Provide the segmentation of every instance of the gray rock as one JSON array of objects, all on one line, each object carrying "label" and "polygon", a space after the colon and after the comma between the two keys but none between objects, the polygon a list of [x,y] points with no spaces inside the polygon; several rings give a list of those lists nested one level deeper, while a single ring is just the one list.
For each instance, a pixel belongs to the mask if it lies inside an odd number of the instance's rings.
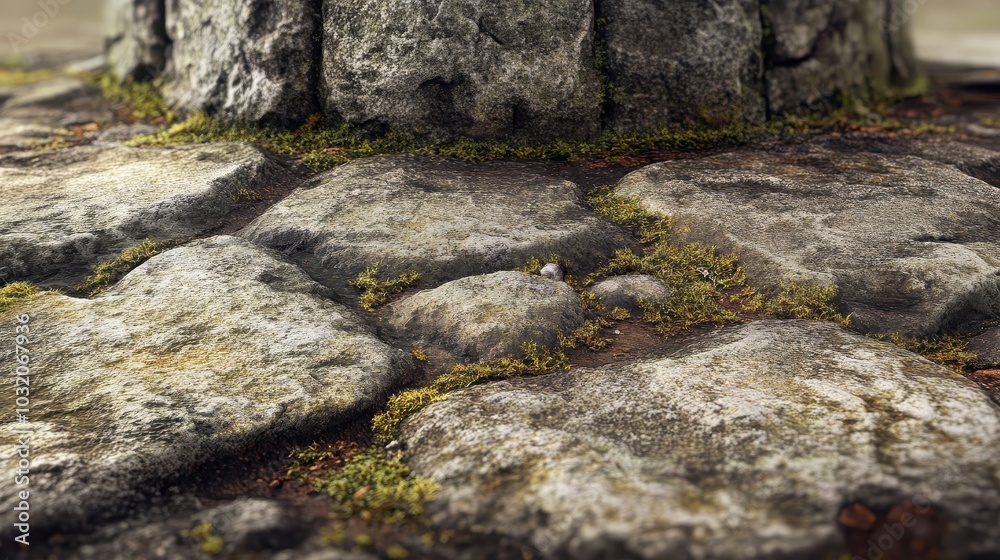
[{"label": "gray rock", "polygon": [[[328,299],[329,291],[276,255],[233,237],[215,237],[161,254],[131,272],[116,285],[91,301],[50,294],[8,308],[0,318],[13,326],[16,314],[30,314],[33,383],[45,388],[31,394],[31,528],[40,531],[47,527],[65,530],[127,511],[131,503],[147,500],[145,492],[211,461],[222,461],[255,447],[307,438],[369,408],[408,376],[413,364],[409,355],[384,345],[354,313]],[[0,427],[0,466],[13,474],[17,464],[15,425],[12,418]],[[0,488],[0,506],[10,511],[20,488],[10,483]],[[14,409],[14,391],[0,396],[0,405]],[[4,363],[15,363],[13,345],[0,353]]]},{"label": "gray rock", "polygon": [[197,523],[211,523],[214,533],[223,539],[226,553],[239,552],[252,552],[264,550],[280,550],[293,547],[303,540],[306,534],[303,527],[300,512],[285,504],[273,500],[259,499],[244,499],[227,503],[196,515],[193,520],[192,526]]},{"label": "gray rock", "polygon": [[387,320],[400,335],[420,346],[429,346],[443,349],[459,361],[475,361],[521,354],[521,343],[534,342],[543,347],[556,346],[559,333],[565,333],[581,326],[586,319],[586,313],[576,292],[565,283],[517,272],[499,272],[489,275],[467,277],[447,283],[435,289],[423,291],[391,305]]},{"label": "gray rock", "polygon": [[[865,101],[887,93],[892,75],[893,64],[884,30],[887,2],[882,0],[762,0],[768,61],[766,73],[766,87],[769,110],[773,113],[783,113],[829,111],[837,108],[838,96],[845,96],[849,100]],[[907,55],[898,49],[894,55],[904,61]],[[897,44],[906,40],[897,35]]]},{"label": "gray rock", "polygon": [[228,213],[245,204],[237,196],[240,189],[256,189],[281,176],[285,169],[254,147],[234,144],[216,144],[157,149],[79,147],[71,150],[13,155],[0,162],[0,192],[6,203],[0,211],[0,282],[21,278],[47,279],[53,275],[71,283],[98,260],[121,252],[148,237],[160,240],[182,240],[214,230]]},{"label": "gray rock", "polygon": [[215,0],[203,2],[173,0],[167,3],[167,32],[172,41],[165,94],[172,106],[187,112],[203,111],[228,120],[279,125],[296,125],[319,110],[314,74],[319,55],[315,36],[318,32],[318,5],[296,0]]},{"label": "gray rock", "polygon": [[765,116],[765,103],[762,89],[763,58],[761,50],[761,20],[757,0],[724,0],[720,2],[641,0],[605,0],[599,3],[599,16],[606,21],[604,32],[606,43],[609,76],[619,91],[620,99],[610,104],[608,118],[613,129],[629,131],[651,130],[668,125],[718,125],[734,121],[762,122]]},{"label": "gray rock", "polygon": [[5,99],[0,106],[0,148],[27,149],[53,139],[62,129],[72,126],[92,123],[96,121],[109,121],[112,117],[111,104],[103,98],[98,87],[82,79],[66,77],[58,77],[9,90]]},{"label": "gray rock", "polygon": [[977,354],[983,366],[993,367],[1000,366],[1000,328],[993,328],[971,339],[969,343],[968,349]]},{"label": "gray rock", "polygon": [[947,165],[909,156],[834,152],[822,148],[773,145],[704,158],[654,164],[631,174],[621,181],[621,194],[636,196],[655,213],[673,216],[677,229],[689,228],[690,233],[678,239],[702,242],[739,255],[752,283],[768,289],[784,281],[810,281],[839,287],[843,305],[853,314],[852,323],[865,331],[931,334],[968,318],[1000,316],[1000,190]]},{"label": "gray rock", "polygon": [[666,303],[671,295],[671,290],[661,281],[649,275],[626,275],[613,277],[600,282],[592,287],[590,291],[597,295],[609,310],[618,307],[634,312],[641,310],[640,302],[646,302],[652,304]]},{"label": "gray rock", "polygon": [[137,137],[155,134],[162,131],[165,127],[141,123],[131,123],[129,124],[118,124],[104,130],[95,138],[95,143],[122,143]]},{"label": "gray rock", "polygon": [[559,265],[555,263],[547,263],[540,269],[540,275],[543,277],[558,281],[563,281],[565,276],[563,268]]},{"label": "gray rock", "polygon": [[144,81],[155,77],[165,68],[169,40],[165,28],[166,23],[165,2],[161,0],[107,0],[105,11],[105,51],[109,67],[113,74],[122,79],[135,79]]},{"label": "gray rock", "polygon": [[496,2],[488,0],[385,2],[378,0],[324,0],[323,93],[327,115],[376,129],[392,126],[449,136],[456,134],[476,138],[510,138],[526,140],[591,139],[600,132],[599,82],[593,59],[593,0],[546,0],[538,2]]},{"label": "gray rock", "polygon": [[528,542],[548,558],[819,558],[844,553],[836,516],[843,506],[858,500],[875,509],[911,500],[936,504],[953,523],[946,550],[952,558],[1000,548],[1000,410],[973,384],[956,373],[896,347],[849,332],[830,323],[763,321],[706,335],[668,357],[476,386],[431,405],[402,425],[412,472],[441,482],[442,490],[428,511],[438,526],[493,531]]},{"label": "gray rock", "polygon": [[535,174],[531,166],[512,163],[476,164],[440,158],[391,156],[356,161],[320,175],[252,222],[240,235],[268,247],[283,251],[308,270],[315,278],[343,294],[356,293],[346,284],[373,263],[381,262],[381,271],[389,278],[412,269],[421,274],[421,286],[434,286],[458,278],[520,267],[531,257],[542,258],[555,252],[583,270],[598,265],[616,249],[632,243],[623,231],[593,216],[576,184]]}]

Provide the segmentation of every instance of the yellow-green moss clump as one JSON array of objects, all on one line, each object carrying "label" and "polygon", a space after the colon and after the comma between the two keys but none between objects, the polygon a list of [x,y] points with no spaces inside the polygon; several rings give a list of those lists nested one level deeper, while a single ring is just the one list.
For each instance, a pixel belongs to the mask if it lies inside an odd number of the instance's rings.
[{"label": "yellow-green moss clump", "polygon": [[737,256],[722,254],[714,248],[695,243],[678,246],[671,243],[672,226],[669,217],[657,217],[643,207],[638,198],[618,195],[612,186],[591,191],[587,200],[598,214],[636,233],[644,244],[641,254],[629,249],[618,250],[609,263],[589,279],[587,283],[602,277],[629,274],[648,274],[662,281],[673,293],[666,303],[644,305],[644,319],[654,325],[664,335],[673,336],[693,328],[706,325],[722,326],[739,323],[758,316],[826,320],[846,325],[849,321],[839,313],[833,303],[838,292],[835,287],[826,288],[802,284],[786,283],[775,297],[768,299],[749,283]]},{"label": "yellow-green moss clump", "polygon": [[[576,348],[577,344],[582,344],[592,351],[600,351],[606,349],[614,340],[601,336],[601,330],[614,325],[610,320],[600,318],[595,320],[587,320],[584,325],[573,331],[567,335],[559,335],[560,347],[569,349]],[[624,311],[627,316],[629,311],[617,307],[615,311]],[[621,315],[612,313],[610,316],[614,318]]]},{"label": "yellow-green moss clump", "polygon": [[120,256],[111,261],[98,265],[93,275],[87,277],[76,291],[93,296],[99,293],[151,258],[171,248],[175,244],[169,243],[159,243],[146,238],[140,245],[126,249]]},{"label": "yellow-green moss clump", "polygon": [[222,552],[224,545],[223,539],[215,534],[213,524],[207,521],[200,524],[187,532],[187,536],[197,541],[199,551],[204,554],[212,556],[216,555]]},{"label": "yellow-green moss clump", "polygon": [[162,119],[166,122],[173,122],[176,118],[176,114],[170,110],[161,92],[159,82],[141,82],[130,79],[123,81],[117,79],[110,75],[106,74],[101,76],[97,80],[102,90],[104,97],[114,102],[126,106],[130,117],[137,120],[147,120]]},{"label": "yellow-green moss clump", "polygon": [[434,497],[439,485],[427,479],[412,477],[408,467],[402,462],[402,453],[388,453],[378,448],[371,448],[354,454],[342,468],[328,471],[316,483],[317,488],[330,496],[337,505],[340,516],[387,524],[419,521],[423,518],[425,503]]},{"label": "yellow-green moss clump", "polygon": [[977,368],[980,363],[978,355],[968,350],[968,340],[954,335],[948,335],[922,339],[902,336],[898,334],[890,335],[873,335],[876,339],[890,342],[906,350],[922,355],[930,360],[960,372]]},{"label": "yellow-green moss clump", "polygon": [[419,274],[411,271],[402,274],[393,280],[381,280],[380,275],[380,263],[374,263],[361,272],[356,279],[349,283],[357,288],[362,292],[358,303],[362,308],[373,313],[377,308],[389,302],[391,295],[397,294],[414,285],[419,279]]},{"label": "yellow-green moss clump", "polygon": [[2,313],[8,308],[18,302],[35,297],[39,292],[38,287],[28,282],[13,282],[0,288],[0,313]]},{"label": "yellow-green moss clump", "polygon": [[431,403],[445,398],[448,393],[488,381],[545,374],[570,369],[569,358],[560,350],[541,349],[536,343],[523,343],[522,347],[523,357],[505,357],[473,364],[461,364],[456,366],[449,372],[438,377],[430,387],[405,391],[390,398],[384,412],[374,417],[372,425],[376,441],[384,445],[396,438],[399,425],[408,417],[418,412]]}]

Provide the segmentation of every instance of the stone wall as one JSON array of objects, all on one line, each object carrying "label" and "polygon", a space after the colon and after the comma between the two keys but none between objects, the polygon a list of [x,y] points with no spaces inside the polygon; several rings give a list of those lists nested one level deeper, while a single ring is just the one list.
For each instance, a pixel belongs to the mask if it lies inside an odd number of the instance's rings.
[{"label": "stone wall", "polygon": [[181,112],[204,111],[228,120],[293,126],[320,111],[330,123],[346,122],[374,132],[397,128],[450,137],[535,141],[595,139],[602,131],[642,131],[667,126],[717,126],[733,122],[758,123],[780,114],[829,111],[843,98],[871,100],[913,79],[915,72],[907,28],[888,24],[895,0],[504,0],[411,0],[108,0],[112,13],[107,40],[109,61],[118,77],[163,78],[167,100]]}]

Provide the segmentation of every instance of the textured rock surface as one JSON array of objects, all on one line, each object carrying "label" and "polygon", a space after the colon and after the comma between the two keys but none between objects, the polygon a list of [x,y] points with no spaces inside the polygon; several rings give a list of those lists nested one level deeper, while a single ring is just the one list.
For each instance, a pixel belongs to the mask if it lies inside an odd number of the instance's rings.
[{"label": "textured rock surface", "polygon": [[441,348],[459,360],[477,361],[520,353],[522,342],[534,342],[544,347],[556,346],[559,333],[566,333],[582,325],[587,317],[576,292],[565,283],[518,272],[498,272],[488,275],[467,277],[447,283],[432,290],[423,291],[394,304],[389,308],[388,321],[401,336],[419,346]]},{"label": "textured rock surface", "polygon": [[110,105],[101,95],[99,88],[81,79],[65,77],[60,77],[30,85],[10,89],[4,99],[0,99],[0,149],[7,148],[24,149],[40,144],[52,138],[59,129],[111,119]]},{"label": "textured rock surface", "polygon": [[669,357],[473,387],[433,404],[403,425],[411,469],[443,484],[440,497],[430,505],[433,520],[444,525],[493,531],[526,540],[548,558],[817,558],[844,550],[836,520],[841,507],[858,499],[874,509],[924,496],[946,512],[953,523],[948,552],[957,557],[1000,548],[1000,469],[1000,411],[975,385],[949,370],[897,348],[824,323],[764,321],[704,336]]},{"label": "textured rock surface", "polygon": [[[45,388],[31,395],[32,447],[31,483],[32,529],[55,526],[65,530],[99,515],[114,515],[166,479],[188,472],[209,461],[223,460],[254,445],[266,445],[310,435],[373,405],[406,376],[412,366],[409,356],[380,342],[352,312],[326,298],[330,294],[293,265],[236,237],[215,237],[161,254],[133,271],[119,283],[91,301],[48,294],[8,309],[2,317],[10,324],[15,314],[30,313],[31,347],[36,382]],[[0,465],[12,473],[16,466],[14,423],[1,426]],[[18,488],[9,483],[0,489],[0,505],[11,511]],[[1,406],[14,409],[14,391],[0,397]],[[0,355],[4,363],[14,363],[13,345]]]},{"label": "textured rock surface", "polygon": [[1000,316],[1000,190],[947,165],[913,157],[775,145],[699,159],[653,164],[626,177],[621,184],[621,194],[638,196],[652,211],[673,216],[679,228],[690,227],[689,240],[701,241],[740,255],[752,281],[762,286],[775,286],[782,280],[809,280],[840,287],[841,297],[856,326],[869,331],[929,334],[973,315]]},{"label": "textured rock surface", "polygon": [[156,76],[165,68],[168,42],[165,29],[166,21],[165,4],[163,0],[108,0],[105,10],[105,52],[110,69],[116,76],[125,79],[147,80]]},{"label": "textured rock surface", "polygon": [[36,154],[26,153],[0,160],[0,196],[6,203],[0,211],[0,282],[26,277],[45,278],[53,274],[71,276],[102,258],[138,244],[145,238],[181,240],[213,230],[224,216],[242,204],[237,195],[242,188],[252,190],[281,176],[284,169],[254,147],[232,144],[215,144],[151,150],[121,147],[107,148],[81,148]]},{"label": "textured rock surface", "polygon": [[645,302],[653,304],[665,303],[670,297],[671,291],[663,282],[649,275],[627,275],[613,277],[592,286],[591,291],[598,296],[608,309],[619,307],[635,312],[640,310],[640,302]]},{"label": "textured rock surface", "polygon": [[[883,35],[887,6],[885,0],[762,0],[768,60],[766,92],[770,111],[776,113],[831,110],[836,108],[838,94],[844,93],[847,99],[862,101],[888,93],[893,65],[887,36]],[[907,54],[897,48],[895,56],[905,63]],[[904,43],[905,38],[896,33],[895,43]]]},{"label": "textured rock surface", "polygon": [[454,133],[481,138],[586,139],[599,133],[599,82],[593,59],[593,0],[545,0],[534,2],[495,2],[488,0],[385,2],[378,0],[325,0],[323,85],[326,112],[349,122],[373,126],[391,125],[448,135]]},{"label": "textured rock surface", "polygon": [[533,172],[531,167],[513,163],[475,164],[446,159],[409,156],[395,156],[359,160],[318,176],[264,214],[239,234],[253,241],[284,252],[308,269],[313,276],[338,291],[348,289],[347,283],[372,263],[381,262],[381,270],[388,278],[413,269],[421,274],[421,286],[434,286],[456,278],[522,267],[530,257],[544,258],[554,252],[583,269],[596,265],[611,252],[630,243],[623,231],[595,217],[585,204],[579,188],[571,182],[543,177]]},{"label": "textured rock surface", "polygon": [[674,124],[695,125],[740,121],[761,122],[766,115],[762,88],[763,58],[761,50],[761,21],[757,0],[725,0],[720,2],[639,0],[605,0],[599,3],[599,16],[606,21],[604,29],[609,76],[619,91],[620,99],[611,104],[609,118],[612,127],[619,130],[648,130]]},{"label": "textured rock surface", "polygon": [[983,333],[972,339],[969,344],[969,350],[977,354],[982,364],[986,366],[1000,366],[1000,328],[994,328]]},{"label": "textured rock surface", "polygon": [[299,124],[317,110],[314,64],[318,64],[318,49],[314,46],[318,23],[317,8],[300,0],[173,0],[167,4],[167,32],[172,41],[166,97],[173,106],[186,111],[204,111],[229,119],[283,125]]}]

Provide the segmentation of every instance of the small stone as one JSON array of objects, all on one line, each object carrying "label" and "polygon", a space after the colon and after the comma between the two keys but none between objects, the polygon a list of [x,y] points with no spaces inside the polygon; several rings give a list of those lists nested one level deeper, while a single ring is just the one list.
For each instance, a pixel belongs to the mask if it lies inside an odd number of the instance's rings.
[{"label": "small stone", "polygon": [[555,263],[546,263],[544,267],[541,269],[540,274],[543,277],[558,281],[563,281],[564,277],[564,272],[561,266]]},{"label": "small stone", "polygon": [[397,440],[393,440],[385,446],[385,450],[389,451],[393,451],[399,449],[401,446],[399,441]]}]

